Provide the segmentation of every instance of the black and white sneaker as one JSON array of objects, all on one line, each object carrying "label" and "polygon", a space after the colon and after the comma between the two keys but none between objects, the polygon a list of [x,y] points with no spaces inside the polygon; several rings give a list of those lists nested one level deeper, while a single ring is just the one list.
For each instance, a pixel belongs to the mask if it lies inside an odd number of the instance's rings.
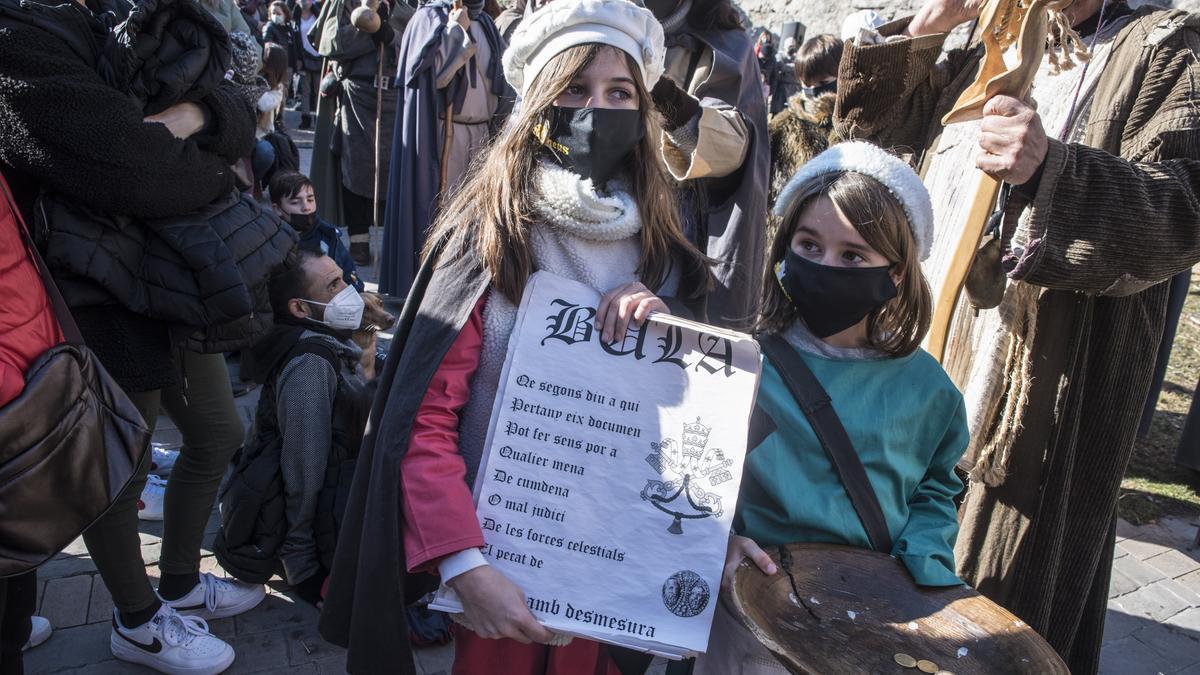
[{"label": "black and white sneaker", "polygon": [[164,604],[149,622],[133,629],[122,627],[118,614],[114,611],[110,641],[111,652],[117,659],[146,666],[163,673],[174,675],[214,675],[227,669],[234,662],[235,654],[232,647],[209,633],[207,623],[201,618],[184,616]]},{"label": "black and white sneaker", "polygon": [[199,582],[189,593],[178,599],[170,601],[162,600],[164,604],[185,615],[197,616],[209,620],[231,617],[253,609],[265,598],[265,588],[263,584],[251,584],[229,579],[220,579],[210,573],[201,573]]}]

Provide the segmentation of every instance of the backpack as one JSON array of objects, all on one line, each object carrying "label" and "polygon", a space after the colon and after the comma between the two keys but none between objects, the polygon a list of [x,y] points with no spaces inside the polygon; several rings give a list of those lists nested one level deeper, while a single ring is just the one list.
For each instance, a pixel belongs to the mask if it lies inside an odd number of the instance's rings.
[{"label": "backpack", "polygon": [[[288,529],[281,459],[283,440],[276,416],[276,370],[263,386],[256,414],[254,440],[246,449],[219,496],[221,527],[214,540],[213,551],[220,565],[235,578],[249,583],[265,583],[282,569],[279,553]],[[358,453],[358,443],[338,431],[339,395],[334,402],[334,441],[313,521],[314,535],[322,567],[330,569]],[[289,362],[303,354],[315,354],[330,363],[338,374],[338,389],[342,389],[341,360],[334,347],[322,338],[301,339],[280,365],[280,371]]]},{"label": "backpack", "polygon": [[275,165],[269,175],[263,177],[266,182],[276,173],[286,171],[300,171],[300,159],[298,147],[289,135],[281,131],[276,130],[266,134],[263,139],[271,144],[275,151]]}]

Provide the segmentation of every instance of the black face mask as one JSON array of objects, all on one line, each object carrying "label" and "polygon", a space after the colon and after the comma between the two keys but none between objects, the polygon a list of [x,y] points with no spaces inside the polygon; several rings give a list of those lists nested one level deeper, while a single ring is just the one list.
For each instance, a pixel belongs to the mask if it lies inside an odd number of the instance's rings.
[{"label": "black face mask", "polygon": [[679,7],[680,0],[644,0],[644,5],[646,9],[650,10],[660,22],[670,17],[673,12]]},{"label": "black face mask", "polygon": [[890,267],[850,268],[825,266],[805,259],[788,248],[783,261],[776,265],[776,276],[786,295],[792,302],[807,327],[817,338],[826,338],[852,327],[873,311],[897,295],[897,288],[889,273]]},{"label": "black face mask", "polygon": [[542,142],[560,165],[582,177],[591,179],[595,188],[603,185],[623,168],[632,152],[646,133],[640,110],[596,108],[571,108],[554,106],[550,108],[548,124],[542,127],[539,132]]},{"label": "black face mask", "polygon": [[316,223],[318,215],[314,212],[309,214],[296,213],[288,214],[288,222],[296,232],[305,232],[312,228]]},{"label": "black face mask", "polygon": [[467,10],[469,18],[473,20],[477,20],[482,12],[485,4],[483,1],[467,0],[464,4]]},{"label": "black face mask", "polygon": [[835,93],[837,88],[837,80],[833,80],[814,87],[802,87],[802,90],[805,95],[811,98],[817,98],[828,93]]}]

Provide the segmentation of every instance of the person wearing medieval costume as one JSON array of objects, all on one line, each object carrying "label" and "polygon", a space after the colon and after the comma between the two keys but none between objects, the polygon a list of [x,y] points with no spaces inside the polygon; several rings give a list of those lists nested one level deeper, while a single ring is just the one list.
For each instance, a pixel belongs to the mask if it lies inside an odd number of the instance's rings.
[{"label": "person wearing medieval costume", "polygon": [[348,671],[413,673],[405,635],[404,598],[429,590],[429,573],[439,576],[465,603],[464,627],[456,629],[454,674],[494,673],[498,663],[508,675],[618,673],[616,663],[631,659],[644,669],[650,658],[578,638],[567,645],[537,622],[526,607],[523,592],[487,563],[479,549],[485,545],[471,494],[523,287],[534,271],[546,271],[580,282],[603,294],[595,320],[603,339],[610,340],[654,311],[698,315],[711,280],[708,262],[684,237],[669,180],[659,160],[658,126],[649,90],[661,75],[664,51],[662,28],[649,11],[625,0],[577,0],[551,3],[524,20],[504,58],[504,73],[523,101],[487,153],[467,172],[467,184],[506,187],[457,191],[438,216],[386,362],[347,508],[321,621],[325,639],[348,647]]},{"label": "person wearing medieval costume", "polygon": [[665,75],[651,92],[657,107],[663,111],[664,128],[660,152],[671,176],[680,184],[679,199],[686,232],[699,249],[716,260],[717,285],[708,301],[709,320],[721,325],[744,324],[753,318],[759,295],[758,275],[764,251],[766,200],[770,156],[766,108],[754,46],[729,0],[647,0],[646,7],[655,13],[665,29],[667,50]]},{"label": "person wearing medieval costume", "polygon": [[434,0],[416,11],[402,42],[398,80],[404,84],[403,112],[395,121],[395,144],[391,154],[392,167],[387,188],[389,205],[384,218],[384,251],[380,271],[380,292],[401,296],[407,292],[416,273],[418,256],[424,245],[426,232],[435,218],[439,198],[458,185],[472,157],[478,154],[507,114],[509,96],[499,59],[505,47],[493,20],[484,10],[484,0],[467,0],[462,7],[454,7],[448,0]]},{"label": "person wearing medieval costume", "polygon": [[331,74],[321,85],[323,94],[335,97],[329,156],[314,156],[314,176],[325,172],[339,178],[337,194],[329,189],[329,183],[317,180],[324,194],[335,198],[326,214],[337,213],[332,219],[348,229],[351,254],[359,266],[371,265],[369,227],[376,222],[377,212],[382,213],[383,205],[375,202],[376,194],[382,200],[386,198],[383,189],[388,179],[388,160],[392,145],[392,132],[397,106],[395,73],[397,61],[397,51],[407,18],[414,10],[402,1],[380,3],[381,28],[373,34],[361,31],[351,23],[351,14],[359,3],[348,0],[328,0],[322,6],[308,38],[326,60]]},{"label": "person wearing medieval costume", "polygon": [[[1003,293],[999,308],[961,311],[953,323],[945,366],[965,394],[972,434],[971,483],[963,505],[956,553],[961,577],[1045,635],[1075,674],[1097,671],[1113,555],[1118,491],[1131,452],[1163,328],[1170,277],[1200,262],[1200,117],[1193,86],[1200,77],[1197,20],[1186,13],[1147,6],[1133,10],[1122,0],[1078,0],[1051,18],[1055,37],[1033,81],[1031,103],[1000,95],[985,103],[982,120],[944,126],[939,121],[976,73],[983,50],[976,45],[940,56],[947,31],[977,17],[981,3],[967,0],[932,0],[910,19],[897,20],[847,43],[840,67],[836,126],[839,134],[914,149],[934,202],[938,231],[960,232],[970,202],[975,165],[1010,187],[998,242],[1004,260],[992,281]],[[1090,52],[1088,63],[1062,69],[1064,54]],[[973,355],[953,350],[956,344],[975,344]]]}]

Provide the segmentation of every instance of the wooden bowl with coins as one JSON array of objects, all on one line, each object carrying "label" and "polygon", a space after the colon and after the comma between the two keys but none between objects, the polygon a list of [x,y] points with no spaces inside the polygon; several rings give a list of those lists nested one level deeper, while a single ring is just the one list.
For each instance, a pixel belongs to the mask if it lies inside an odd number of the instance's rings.
[{"label": "wooden bowl with coins", "polygon": [[1025,673],[1043,675],[1070,674],[1066,666],[1045,640],[1020,619],[966,585],[940,588],[918,587],[899,559],[866,549],[828,544],[793,544],[766,548],[780,571],[768,577],[747,560],[738,568],[732,588],[732,606],[743,622],[791,673],[808,674],[847,672],[882,673],[974,674]]}]

